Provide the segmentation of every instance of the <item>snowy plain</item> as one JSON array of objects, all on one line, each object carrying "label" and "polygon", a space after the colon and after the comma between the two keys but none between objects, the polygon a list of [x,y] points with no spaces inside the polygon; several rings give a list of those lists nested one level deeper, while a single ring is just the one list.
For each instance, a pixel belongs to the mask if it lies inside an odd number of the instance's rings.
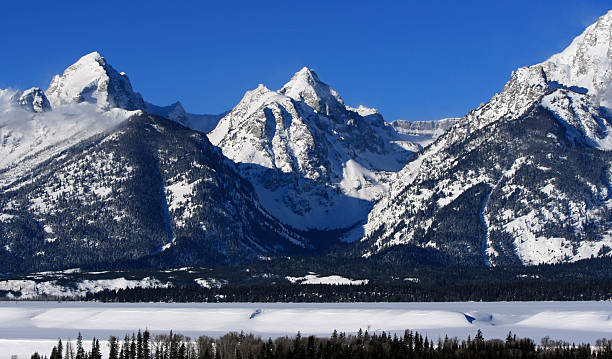
[{"label": "snowy plain", "polygon": [[153,333],[166,333],[170,330],[195,338],[201,335],[219,336],[231,331],[244,331],[267,337],[293,335],[299,331],[304,335],[328,336],[335,330],[354,333],[360,329],[379,332],[403,333],[405,329],[417,330],[435,340],[446,335],[462,338],[474,335],[479,328],[487,338],[504,338],[509,330],[521,337],[530,337],[539,342],[543,336],[575,343],[593,342],[600,337],[612,338],[612,302],[495,302],[415,303],[226,303],[219,304],[193,303],[140,303],[46,302],[0,302],[0,359],[8,358],[15,354],[22,358],[29,357],[35,350],[47,355],[58,339],[75,338],[80,330],[88,345],[92,337],[107,339],[109,335],[120,336],[146,327]]}]

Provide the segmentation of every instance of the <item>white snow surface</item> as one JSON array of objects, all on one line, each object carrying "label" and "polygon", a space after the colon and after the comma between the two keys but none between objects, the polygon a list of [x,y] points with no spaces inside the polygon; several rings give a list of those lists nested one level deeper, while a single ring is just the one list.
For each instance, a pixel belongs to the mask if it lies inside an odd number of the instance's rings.
[{"label": "white snow surface", "polygon": [[[156,279],[147,277],[140,280],[129,280],[122,277],[120,278],[88,280],[83,280],[72,285],[68,285],[59,284],[57,280],[48,281],[20,280],[8,280],[0,281],[0,290],[9,291],[22,292],[18,299],[30,299],[45,295],[50,296],[67,297],[80,296],[89,293],[96,293],[107,289],[111,290],[131,288],[145,288],[160,287],[165,288],[170,285],[167,283],[163,283]],[[10,292],[6,297],[10,299],[15,298]]]},{"label": "white snow surface", "polygon": [[305,284],[313,284],[336,285],[359,285],[366,284],[370,281],[367,279],[355,280],[346,278],[338,275],[322,276],[324,277],[319,276],[316,274],[310,274],[300,277],[294,277],[288,276],[285,278],[292,283]]},{"label": "white snow surface", "polygon": [[[274,303],[234,303],[212,304],[144,303],[134,304],[71,302],[0,302],[0,359],[8,359],[13,353],[22,358],[29,357],[35,349],[48,355],[59,337],[74,340],[79,330],[87,343],[93,336],[104,339],[111,335],[120,336],[146,327],[153,333],[173,331],[195,338],[200,335],[220,336],[230,331],[245,331],[268,337],[294,335],[299,331],[304,335],[330,336],[334,329],[353,334],[360,329],[379,332],[403,333],[405,329],[417,330],[432,339],[445,336],[465,338],[469,335],[473,337],[480,328],[486,338],[505,338],[509,330],[520,337],[529,336],[538,342],[544,336],[576,343],[593,342],[599,338],[612,336],[612,301],[600,302],[495,302],[485,303],[467,302],[445,303]],[[476,318],[471,324],[465,315]],[[259,315],[249,319],[255,311],[261,311]]]}]

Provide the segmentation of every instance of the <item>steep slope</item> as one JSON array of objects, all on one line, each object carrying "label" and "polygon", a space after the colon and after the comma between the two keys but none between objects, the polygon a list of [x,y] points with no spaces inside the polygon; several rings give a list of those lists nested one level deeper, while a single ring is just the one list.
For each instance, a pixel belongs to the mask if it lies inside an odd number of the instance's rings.
[{"label": "steep slope", "polygon": [[236,173],[233,164],[211,145],[205,135],[159,117],[140,114],[131,117],[114,128],[80,143],[52,157],[3,189],[0,198],[0,261],[3,271],[26,271],[67,268],[81,266],[110,269],[136,262],[146,265],[167,266],[230,264],[276,254],[309,249],[302,238],[288,231],[260,207],[251,186]]},{"label": "steep slope", "polygon": [[102,112],[94,105],[87,103],[62,105],[52,110],[47,110],[44,93],[29,90],[21,94],[17,91],[3,90],[0,95],[0,186],[5,186],[20,177],[31,172],[35,166],[66,149],[94,135],[111,128],[117,125],[135,112],[115,108]]},{"label": "steep slope", "polygon": [[[369,256],[398,245],[431,248],[446,256],[446,261],[493,265],[515,263],[530,264],[572,261],[593,256],[609,255],[612,244],[609,193],[611,136],[612,124],[609,114],[603,106],[610,82],[594,86],[587,82],[610,73],[610,21],[611,11],[580,35],[561,55],[555,55],[545,63],[519,69],[514,73],[502,91],[485,104],[467,114],[460,122],[423,151],[396,176],[389,193],[377,204],[369,215],[361,245],[362,254]],[[578,81],[571,76],[561,77],[557,72],[562,63],[568,74],[580,74]]]},{"label": "steep slope", "polygon": [[260,84],[255,90],[248,91],[238,105],[224,117],[209,135],[211,142],[220,148],[227,157],[240,164],[241,173],[254,184],[265,208],[282,221],[300,230],[346,228],[362,220],[371,206],[371,201],[381,196],[386,190],[385,180],[389,172],[400,170],[417,146],[403,141],[393,128],[374,110],[361,107],[356,109],[345,106],[339,94],[320,80],[315,72],[303,67],[280,91],[273,91]]},{"label": "steep slope", "polygon": [[207,133],[216,123],[219,116],[193,115],[187,113],[179,102],[163,107],[144,102],[140,94],[134,92],[126,74],[117,72],[97,51],[82,57],[64,71],[62,75],[56,75],[45,93],[40,88],[32,88],[23,92],[8,89],[0,91],[0,181],[0,185],[6,185],[42,162],[64,150],[92,136],[111,129],[129,117],[144,110],[199,130],[205,129]]}]

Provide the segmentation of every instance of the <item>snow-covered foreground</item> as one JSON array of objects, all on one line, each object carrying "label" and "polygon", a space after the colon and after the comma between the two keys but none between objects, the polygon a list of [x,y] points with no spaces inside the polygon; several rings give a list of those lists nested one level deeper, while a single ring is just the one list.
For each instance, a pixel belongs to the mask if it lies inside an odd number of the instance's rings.
[{"label": "snow-covered foreground", "polygon": [[201,304],[155,303],[129,304],[35,302],[0,302],[0,359],[9,358],[11,354],[18,354],[20,358],[28,357],[35,350],[48,353],[58,337],[74,339],[79,331],[89,340],[94,336],[105,339],[111,334],[122,337],[124,333],[146,328],[155,333],[173,331],[195,337],[203,334],[217,336],[232,331],[252,332],[264,336],[294,335],[298,330],[304,335],[314,334],[321,336],[329,335],[335,330],[355,333],[360,328],[372,331],[402,332],[406,329],[415,329],[433,338],[446,335],[464,338],[475,333],[479,327],[488,338],[503,338],[510,330],[520,336],[530,337],[538,341],[544,336],[576,343],[591,342],[603,337],[612,338],[612,302],[542,302],[446,303],[321,303],[317,304],[285,303],[262,304],[256,303]]}]

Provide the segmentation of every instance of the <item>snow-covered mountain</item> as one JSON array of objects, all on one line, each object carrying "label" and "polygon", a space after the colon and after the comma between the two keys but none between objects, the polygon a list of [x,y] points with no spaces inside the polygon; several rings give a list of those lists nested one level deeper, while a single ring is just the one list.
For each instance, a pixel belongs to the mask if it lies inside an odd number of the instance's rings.
[{"label": "snow-covered mountain", "polygon": [[45,161],[51,157],[92,136],[115,126],[137,112],[115,108],[107,111],[102,111],[94,105],[88,103],[60,105],[51,110],[43,92],[35,89],[21,92],[10,90],[0,91],[0,186],[8,185],[17,178],[32,171],[35,166]]},{"label": "snow-covered mountain", "polygon": [[54,77],[46,92],[37,87],[22,92],[10,89],[0,90],[0,179],[0,185],[6,185],[38,164],[82,141],[92,136],[111,129],[128,118],[143,111],[158,115],[206,133],[215,127],[221,115],[197,115],[187,113],[179,102],[165,107],[156,105],[143,101],[142,96],[133,90],[129,79],[125,73],[116,71],[97,51],[86,55],[70,66],[60,75]]},{"label": "snow-covered mountain", "polygon": [[381,196],[386,190],[386,178],[389,173],[401,169],[418,146],[403,140],[392,126],[388,124],[376,110],[361,107],[353,108],[346,106],[337,92],[321,81],[313,70],[304,68],[298,72],[279,91],[273,91],[262,85],[246,93],[238,105],[219,121],[219,125],[208,135],[211,142],[220,148],[227,157],[240,164],[241,173],[253,183],[265,208],[283,222],[301,230],[346,228],[363,220],[373,201]]},{"label": "snow-covered mountain", "polygon": [[513,263],[529,264],[562,262],[612,254],[612,209],[610,180],[612,118],[604,106],[608,104],[607,95],[612,87],[608,77],[612,74],[611,11],[590,26],[561,53],[540,64],[515,70],[501,93],[468,114],[411,161],[395,178],[388,195],[378,202],[369,215],[361,245],[363,255],[370,256],[386,248],[424,248],[443,255],[448,262],[482,263],[495,265]]},{"label": "snow-covered mountain", "polygon": [[312,246],[300,236],[287,229],[261,208],[251,185],[235,171],[235,165],[210,144],[206,135],[160,117],[141,113],[130,117],[110,130],[104,131],[52,156],[2,189],[0,197],[0,264],[3,271],[26,271],[68,268],[77,266],[115,268],[125,262],[148,266],[167,266],[231,264],[270,255],[309,251]]},{"label": "snow-covered mountain", "polygon": [[27,271],[75,267],[168,266],[230,264],[276,255],[311,254],[329,245],[323,239],[348,230],[340,240],[361,240],[342,248],[365,257],[388,256],[393,262],[422,255],[439,263],[492,265],[554,263],[612,255],[612,91],[612,10],[578,36],[566,50],[541,63],[514,71],[502,91],[460,119],[387,123],[376,109],[347,106],[339,94],[307,67],[299,71],[276,92],[261,85],[245,94],[235,108],[221,115],[190,115],[179,102],[166,106],[152,105],[135,92],[126,74],[116,71],[99,53],[87,54],[54,78],[48,89],[0,90],[0,271]]},{"label": "snow-covered mountain", "polygon": [[[46,93],[36,87],[26,91],[0,90],[0,256],[1,270],[55,269],[70,266],[107,266],[112,269],[121,263],[176,266],[186,263],[214,264],[233,263],[273,254],[310,251],[314,247],[306,239],[286,228],[261,207],[252,186],[237,173],[234,164],[209,142],[205,134],[185,127],[193,119],[196,126],[205,126],[220,116],[188,115],[179,102],[166,108],[144,102],[139,94],[134,92],[126,75],[115,70],[96,52],[83,57],[52,81]],[[147,114],[147,109],[171,120]]]},{"label": "snow-covered mountain", "polygon": [[113,108],[121,108],[127,110],[143,110],[145,105],[141,95],[133,91],[130,81],[126,74],[117,72],[98,52],[93,52],[82,57],[75,63],[69,67],[61,74],[54,77],[46,91],[46,95],[53,107],[68,104],[86,102],[94,104],[101,109],[106,110]]},{"label": "snow-covered mountain", "polygon": [[51,110],[51,105],[43,90],[35,87],[30,89],[23,92],[16,101],[20,105],[29,111],[39,113],[49,111]]}]

